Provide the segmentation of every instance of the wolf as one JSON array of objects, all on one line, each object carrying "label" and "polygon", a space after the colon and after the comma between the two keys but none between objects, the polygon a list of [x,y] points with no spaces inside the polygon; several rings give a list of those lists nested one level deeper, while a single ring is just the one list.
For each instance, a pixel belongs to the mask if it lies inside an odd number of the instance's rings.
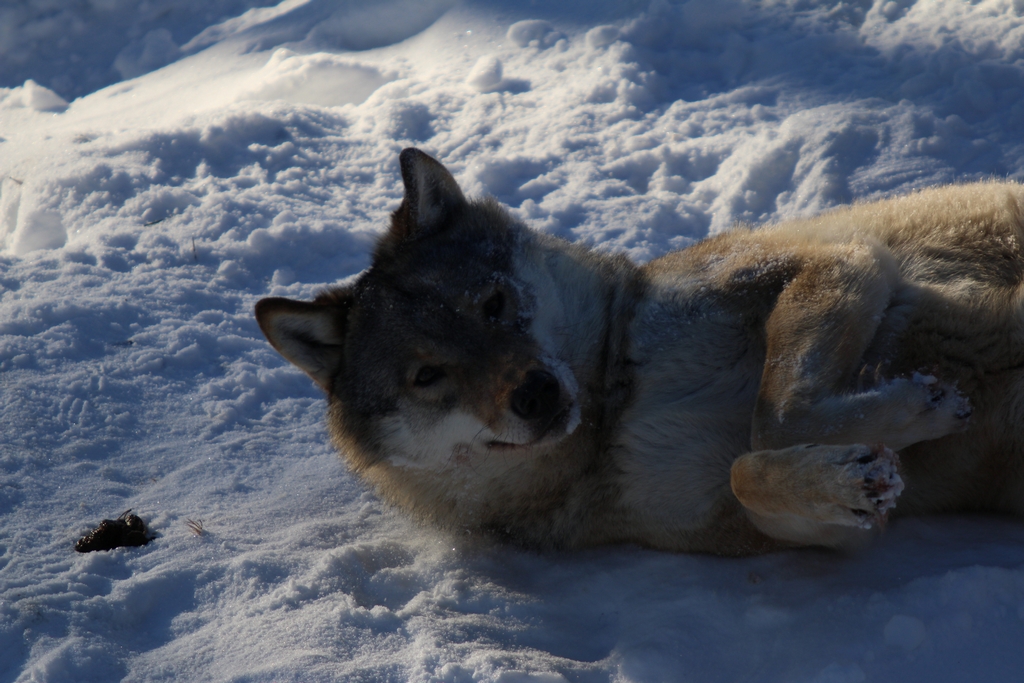
[{"label": "wolf", "polygon": [[972,510],[1024,513],[1024,217],[1024,187],[1009,181],[953,185],[758,228],[743,225],[642,265],[531,230],[491,198],[468,200],[444,165],[415,148],[399,155],[405,195],[374,251],[371,267],[348,286],[328,288],[309,302],[267,297],[256,304],[256,319],[272,346],[324,388],[330,437],[350,467],[388,502],[445,528],[478,532],[535,548],[576,548],[616,542],[675,551],[746,555],[799,546],[857,548],[878,531],[898,503],[900,515]]}]

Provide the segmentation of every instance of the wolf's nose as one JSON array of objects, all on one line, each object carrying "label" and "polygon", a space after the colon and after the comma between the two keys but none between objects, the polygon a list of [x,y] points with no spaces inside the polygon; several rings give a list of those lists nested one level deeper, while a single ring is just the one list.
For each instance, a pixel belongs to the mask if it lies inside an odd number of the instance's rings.
[{"label": "wolf's nose", "polygon": [[519,417],[525,420],[549,419],[554,415],[558,408],[560,393],[560,386],[558,381],[551,373],[541,370],[531,370],[522,385],[515,389],[511,397],[511,409]]}]

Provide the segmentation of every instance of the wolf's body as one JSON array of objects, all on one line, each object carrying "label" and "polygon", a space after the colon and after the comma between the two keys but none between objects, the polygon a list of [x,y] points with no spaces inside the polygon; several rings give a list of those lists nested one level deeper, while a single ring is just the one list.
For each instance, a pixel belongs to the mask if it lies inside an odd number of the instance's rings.
[{"label": "wolf's body", "polygon": [[406,195],[368,270],[352,287],[330,290],[311,303],[268,298],[257,305],[257,318],[272,344],[329,392],[328,423],[333,439],[351,467],[389,501],[444,526],[484,531],[537,547],[568,547],[629,541],[670,550],[744,554],[797,545],[848,547],[867,537],[898,500],[901,514],[975,509],[1024,513],[1024,188],[1011,182],[950,186],[755,230],[737,229],[641,266],[528,230],[491,200],[468,202],[444,167],[415,149],[401,156]]}]

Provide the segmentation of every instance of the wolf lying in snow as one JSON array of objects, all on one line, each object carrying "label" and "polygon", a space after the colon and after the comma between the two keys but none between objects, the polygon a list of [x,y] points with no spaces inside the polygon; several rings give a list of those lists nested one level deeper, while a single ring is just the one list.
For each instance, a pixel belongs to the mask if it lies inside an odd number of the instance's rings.
[{"label": "wolf lying in snow", "polygon": [[997,182],[945,187],[754,230],[738,228],[642,266],[529,230],[491,199],[468,201],[443,165],[414,148],[399,157],[406,193],[374,255],[372,266],[349,287],[329,289],[310,303],[270,297],[257,303],[256,318],[271,344],[327,391],[330,434],[352,468],[386,500],[446,527],[474,529],[538,547],[576,547],[625,541],[663,549],[738,555],[804,545],[851,547],[870,535],[899,500],[901,514],[975,509],[1024,513],[1024,188]]}]

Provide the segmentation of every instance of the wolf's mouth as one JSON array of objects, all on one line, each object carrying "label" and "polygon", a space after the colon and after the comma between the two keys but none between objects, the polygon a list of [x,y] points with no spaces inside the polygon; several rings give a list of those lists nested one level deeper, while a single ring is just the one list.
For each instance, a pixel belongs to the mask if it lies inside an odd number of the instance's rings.
[{"label": "wolf's mouth", "polygon": [[548,423],[544,427],[538,436],[531,440],[523,443],[508,442],[497,440],[488,441],[487,446],[489,449],[500,450],[512,450],[529,448],[550,440],[549,438],[552,434],[560,429],[564,430],[569,421],[573,406],[571,404],[552,416]]},{"label": "wolf's mouth", "polygon": [[534,443],[533,441],[521,444],[520,444],[495,440],[487,443],[488,449],[497,450],[512,450],[528,448]]}]

